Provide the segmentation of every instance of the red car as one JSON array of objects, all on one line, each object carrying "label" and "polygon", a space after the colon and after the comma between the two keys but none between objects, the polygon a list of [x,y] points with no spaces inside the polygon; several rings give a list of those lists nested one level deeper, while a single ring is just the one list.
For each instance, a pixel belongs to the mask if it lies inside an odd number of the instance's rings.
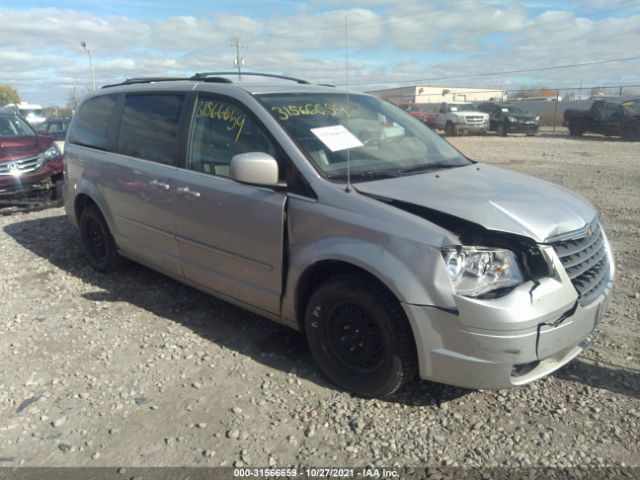
[{"label": "red car", "polygon": [[16,114],[0,111],[0,204],[19,198],[34,198],[39,196],[62,204],[63,171],[63,155],[51,137],[38,135],[26,121]]},{"label": "red car", "polygon": [[395,104],[400,108],[406,111],[413,116],[424,123],[429,125],[429,117],[428,113],[420,109],[415,103],[409,102],[400,102]]}]

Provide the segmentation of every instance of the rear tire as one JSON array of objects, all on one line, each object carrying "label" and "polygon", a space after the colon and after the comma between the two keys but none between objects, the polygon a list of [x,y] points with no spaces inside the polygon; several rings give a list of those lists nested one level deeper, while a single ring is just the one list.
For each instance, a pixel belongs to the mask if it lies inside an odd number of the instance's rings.
[{"label": "rear tire", "polygon": [[504,123],[501,123],[497,125],[496,131],[498,136],[503,136],[501,137],[507,136],[507,132]]},{"label": "rear tire", "polygon": [[376,281],[359,274],[344,274],[331,278],[323,283],[312,295],[307,306],[305,320],[305,330],[311,353],[325,375],[341,388],[366,398],[385,397],[397,391],[405,382],[414,378],[417,370],[417,359],[414,339],[410,325],[397,299]]},{"label": "rear tire", "polygon": [[89,205],[82,211],[79,222],[80,233],[82,246],[89,264],[97,271],[105,273],[113,271],[121,265],[122,261],[122,257],[118,254],[116,246],[104,217],[96,205]]}]

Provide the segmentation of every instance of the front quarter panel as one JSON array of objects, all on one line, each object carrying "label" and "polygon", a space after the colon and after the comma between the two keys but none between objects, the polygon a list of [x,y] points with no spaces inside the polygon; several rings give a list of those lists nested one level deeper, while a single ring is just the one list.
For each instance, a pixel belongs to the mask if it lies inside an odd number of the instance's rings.
[{"label": "front quarter panel", "polygon": [[[440,247],[456,243],[449,233],[420,218],[352,191],[351,193],[338,192],[338,199],[345,194],[354,208],[346,209],[320,202],[301,199],[294,197],[290,198],[288,210],[289,240],[289,267],[285,297],[283,301],[283,317],[292,321],[296,318],[294,293],[302,276],[307,269],[323,261],[335,261],[347,263],[368,272],[388,287],[401,302],[450,308],[455,307],[451,285],[443,264]],[[381,220],[386,216],[389,220]]]}]

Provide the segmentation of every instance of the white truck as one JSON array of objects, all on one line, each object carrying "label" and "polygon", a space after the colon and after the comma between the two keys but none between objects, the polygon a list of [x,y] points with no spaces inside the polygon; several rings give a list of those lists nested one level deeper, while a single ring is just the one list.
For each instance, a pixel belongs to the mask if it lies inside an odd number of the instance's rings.
[{"label": "white truck", "polygon": [[429,115],[427,125],[433,129],[443,129],[447,135],[454,136],[464,133],[486,133],[489,127],[489,114],[478,111],[471,102],[445,102],[435,105]]},{"label": "white truck", "polygon": [[35,126],[40,124],[44,122],[46,118],[43,113],[43,106],[35,104],[30,104],[26,102],[22,102],[17,104],[9,104],[5,106],[10,109],[11,109],[24,118],[31,126]]}]

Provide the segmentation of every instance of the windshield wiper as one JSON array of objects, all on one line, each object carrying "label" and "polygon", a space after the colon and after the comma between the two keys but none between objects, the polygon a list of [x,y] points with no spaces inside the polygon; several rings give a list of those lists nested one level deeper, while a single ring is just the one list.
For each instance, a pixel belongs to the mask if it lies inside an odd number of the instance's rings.
[{"label": "windshield wiper", "polygon": [[[409,174],[413,174],[422,173],[434,170],[454,168],[466,166],[464,165],[445,163],[433,163],[433,164],[410,167],[402,169],[390,170],[372,170],[363,172],[351,173],[351,180],[368,179],[378,179],[400,177]],[[327,175],[329,179],[347,179],[347,174],[340,174],[338,175]]]},{"label": "windshield wiper", "polygon": [[[359,172],[350,174],[350,179],[370,179],[389,178],[402,176],[403,174],[397,171],[387,170],[370,170],[372,171]],[[328,175],[328,178],[333,179],[346,179],[348,175],[344,174],[338,175]]]},{"label": "windshield wiper", "polygon": [[405,168],[403,169],[397,170],[397,173],[401,175],[407,174],[420,173],[426,172],[439,169],[446,169],[462,167],[467,165],[456,164],[446,163],[432,163],[434,164],[423,165]]}]

